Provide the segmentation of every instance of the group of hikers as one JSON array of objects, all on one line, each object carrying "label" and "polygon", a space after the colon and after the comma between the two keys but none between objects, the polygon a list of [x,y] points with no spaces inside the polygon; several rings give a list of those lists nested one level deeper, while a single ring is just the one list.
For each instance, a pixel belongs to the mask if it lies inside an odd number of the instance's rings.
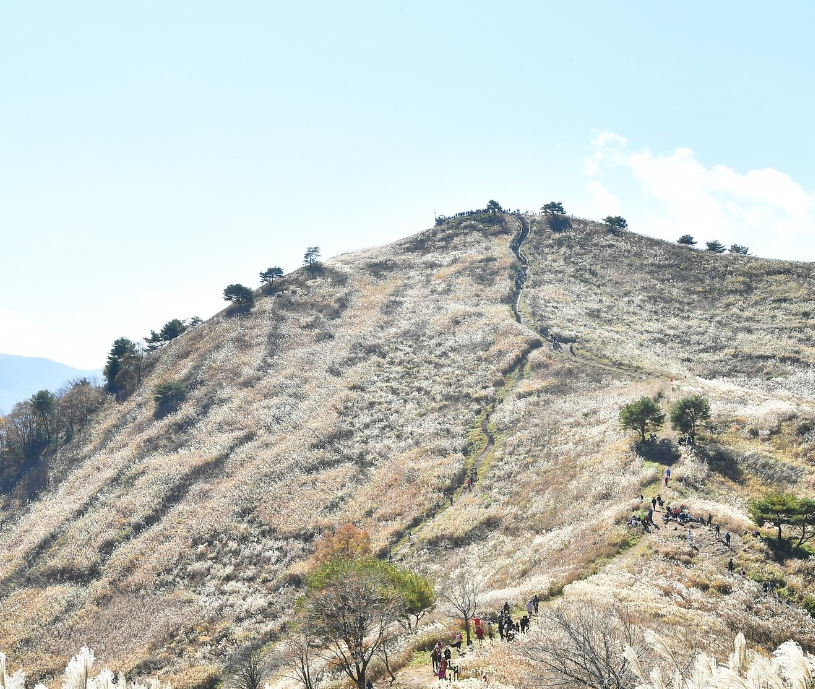
[{"label": "group of hikers", "polygon": [[[475,629],[475,636],[479,645],[482,645],[485,637],[490,640],[494,640],[496,625],[500,640],[509,642],[514,640],[518,634],[524,634],[530,629],[532,616],[537,616],[540,600],[536,593],[526,604],[525,613],[516,622],[512,617],[512,608],[508,600],[497,613],[474,617],[472,621]],[[452,649],[456,649],[459,657],[461,654],[462,634],[458,630],[449,645],[440,640],[436,644],[431,652],[431,661],[433,674],[440,680],[457,680],[459,675],[459,666],[453,663]]]},{"label": "group of hikers", "polygon": [[[672,521],[680,525],[700,524],[714,530],[716,541],[723,540],[729,550],[731,546],[731,533],[726,530],[722,539],[721,528],[718,523],[714,525],[712,514],[694,516],[686,505],[673,506],[667,505],[660,494],[650,499],[650,506],[645,514],[642,508],[635,508],[628,520],[628,526],[641,526],[648,532],[652,526],[658,530],[659,526],[654,521],[654,513],[662,510],[662,520],[666,526]],[[692,530],[688,528],[686,534],[688,545],[693,548],[695,539]],[[665,468],[664,483],[667,488],[671,479],[671,469],[667,467]],[[736,566],[732,558],[730,558],[727,567],[728,573],[735,574]],[[746,570],[742,567],[739,572],[742,578],[746,577]],[[760,531],[753,531],[752,535],[757,538],[761,538]],[[638,497],[640,503],[647,502],[641,493]],[[770,590],[765,585],[765,591]],[[745,531],[745,536],[750,532]]]}]

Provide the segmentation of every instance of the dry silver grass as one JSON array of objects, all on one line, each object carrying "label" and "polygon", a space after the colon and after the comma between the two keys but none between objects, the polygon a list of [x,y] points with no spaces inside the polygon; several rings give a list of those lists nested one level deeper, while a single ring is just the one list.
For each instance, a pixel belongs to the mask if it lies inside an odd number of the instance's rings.
[{"label": "dry silver grass", "polygon": [[[815,658],[803,652],[799,645],[791,641],[781,644],[771,658],[747,649],[743,634],[739,634],[734,641],[734,652],[730,654],[727,666],[719,666],[713,657],[703,653],[697,654],[690,673],[683,672],[675,664],[675,657],[664,640],[651,631],[646,637],[655,655],[673,665],[674,680],[672,689],[808,689],[812,687],[813,670],[815,666]],[[650,681],[646,681],[645,675],[636,652],[630,647],[626,647],[625,655],[642,684],[638,689],[665,689],[660,666],[656,666],[650,673]]]}]

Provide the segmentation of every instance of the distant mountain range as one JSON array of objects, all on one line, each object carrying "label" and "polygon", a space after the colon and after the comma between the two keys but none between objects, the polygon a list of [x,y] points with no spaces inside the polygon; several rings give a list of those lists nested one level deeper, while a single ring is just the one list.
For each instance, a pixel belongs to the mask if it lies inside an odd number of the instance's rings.
[{"label": "distant mountain range", "polygon": [[82,370],[45,358],[0,354],[0,412],[8,413],[14,404],[29,397],[41,389],[55,390],[72,378],[81,377],[101,377],[101,369],[91,370]]}]

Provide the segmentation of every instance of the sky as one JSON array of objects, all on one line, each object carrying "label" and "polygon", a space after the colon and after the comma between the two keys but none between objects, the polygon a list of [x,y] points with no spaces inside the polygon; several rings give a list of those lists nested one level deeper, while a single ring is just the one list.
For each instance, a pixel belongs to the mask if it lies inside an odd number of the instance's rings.
[{"label": "sky", "polygon": [[492,198],[511,209],[532,210],[556,199],[572,214],[593,218],[622,214],[633,231],[674,241],[682,234],[746,245],[757,256],[815,261],[815,111],[813,27],[815,4],[802,2],[533,2],[428,1],[314,2],[32,2],[0,2],[0,294],[0,353],[46,357],[81,368],[100,368],[114,338],[140,339],[172,318],[209,317],[225,306],[221,291],[229,283],[259,286],[258,272],[271,266],[297,269],[307,246],[319,246],[324,257],[389,242],[432,227],[435,215],[482,207]]}]

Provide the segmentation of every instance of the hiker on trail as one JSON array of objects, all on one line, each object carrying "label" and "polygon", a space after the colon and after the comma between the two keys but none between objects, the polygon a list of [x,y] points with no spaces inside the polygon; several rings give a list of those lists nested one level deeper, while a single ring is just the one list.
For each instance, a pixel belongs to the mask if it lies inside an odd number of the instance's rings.
[{"label": "hiker on trail", "polygon": [[668,486],[669,478],[667,475],[664,478],[664,484],[666,488]]},{"label": "hiker on trail", "polygon": [[747,577],[746,576],[746,572],[744,568],[742,567],[740,571],[740,576],[743,578]]},{"label": "hiker on trail", "polygon": [[537,594],[535,594],[532,600],[532,601],[534,608],[534,614],[537,615],[538,613],[539,602],[539,598]]},{"label": "hiker on trail", "polygon": [[654,496],[651,501],[652,506],[652,510],[656,510],[657,499]]},{"label": "hiker on trail", "polygon": [[503,642],[504,638],[504,620],[503,615],[499,615],[498,622],[498,629],[500,638]]},{"label": "hiker on trail", "polygon": [[477,625],[475,630],[476,634],[476,637],[478,641],[479,645],[483,645],[483,641],[484,633],[483,627],[481,625]]},{"label": "hiker on trail", "polygon": [[656,499],[659,506],[661,509],[664,505],[664,502],[660,494],[659,496],[658,494]]},{"label": "hiker on trail", "polygon": [[438,642],[434,647],[431,653],[432,668],[434,673],[438,671],[438,668],[441,661],[441,655],[440,646]]},{"label": "hiker on trail", "polygon": [[729,531],[725,533],[725,541],[728,548],[730,547],[730,545],[731,535]]},{"label": "hiker on trail", "polygon": [[527,602],[526,607],[527,613],[530,617],[533,615],[534,611],[534,604],[532,600],[531,599]]},{"label": "hiker on trail", "polygon": [[461,650],[462,636],[460,631],[457,631],[455,635],[453,645],[457,650],[460,656],[461,654]]},{"label": "hiker on trail", "polygon": [[707,526],[710,527],[712,523],[712,515],[713,514],[709,513],[707,519]]},{"label": "hiker on trail", "polygon": [[369,678],[366,682],[366,689],[374,689],[372,681]]},{"label": "hiker on trail", "polygon": [[690,529],[688,529],[687,534],[687,539],[689,546],[693,547],[693,535]]},{"label": "hiker on trail", "polygon": [[504,614],[508,616],[510,612],[511,608],[511,607],[508,601],[505,601],[505,603],[503,607],[503,610]]},{"label": "hiker on trail", "polygon": [[527,630],[529,626],[529,618],[526,614],[521,618],[520,623],[520,632],[525,633],[526,633]]},{"label": "hiker on trail", "polygon": [[445,661],[445,665],[449,664],[449,660],[450,661],[452,657],[452,653],[449,646],[444,647],[443,657],[443,661]]},{"label": "hiker on trail", "polygon": [[732,558],[730,558],[730,559],[727,566],[729,572],[732,573],[734,572],[735,566]]},{"label": "hiker on trail", "polygon": [[720,534],[720,526],[717,522],[717,524],[715,527],[715,534],[718,541]]},{"label": "hiker on trail", "polygon": [[[669,481],[671,477],[671,469],[668,467],[666,467],[666,477]],[[666,484],[667,486],[667,483]]]},{"label": "hiker on trail", "polygon": [[569,347],[569,351],[570,355],[575,356],[573,345],[574,344],[570,344]]},{"label": "hiker on trail", "polygon": [[439,680],[445,680],[446,678],[447,665],[445,660],[442,658],[437,674]]}]

